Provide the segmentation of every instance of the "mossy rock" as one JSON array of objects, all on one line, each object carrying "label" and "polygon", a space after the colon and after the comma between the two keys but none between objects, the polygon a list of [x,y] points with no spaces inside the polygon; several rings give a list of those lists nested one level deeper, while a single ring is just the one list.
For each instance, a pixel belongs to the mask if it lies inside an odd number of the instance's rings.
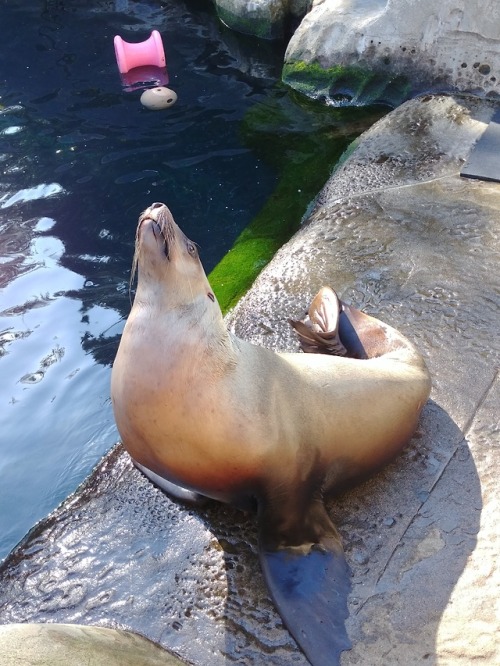
[{"label": "mossy rock", "polygon": [[315,99],[327,99],[340,106],[345,105],[365,106],[376,104],[381,104],[396,107],[408,99],[411,93],[411,85],[409,79],[403,75],[396,75],[366,68],[359,66],[347,66],[339,65],[325,69],[317,62],[294,61],[285,63],[282,73],[283,82],[303,94]]}]

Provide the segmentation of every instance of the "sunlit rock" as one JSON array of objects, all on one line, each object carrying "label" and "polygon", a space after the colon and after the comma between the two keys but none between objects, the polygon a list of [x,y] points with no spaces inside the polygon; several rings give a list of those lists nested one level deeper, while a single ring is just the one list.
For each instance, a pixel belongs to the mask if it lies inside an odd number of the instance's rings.
[{"label": "sunlit rock", "polygon": [[312,10],[306,16],[290,41],[285,58],[284,79],[286,83],[310,96],[327,98],[336,103],[364,104],[374,102],[388,103],[395,106],[419,92],[452,90],[470,92],[483,96],[498,96],[500,75],[500,4],[495,0],[445,0],[437,3],[432,0],[315,0]]},{"label": "sunlit rock", "polygon": [[182,666],[184,663],[147,639],[127,631],[91,626],[60,624],[13,624],[0,626],[0,651],[2,664],[27,664],[34,666],[110,666]]}]

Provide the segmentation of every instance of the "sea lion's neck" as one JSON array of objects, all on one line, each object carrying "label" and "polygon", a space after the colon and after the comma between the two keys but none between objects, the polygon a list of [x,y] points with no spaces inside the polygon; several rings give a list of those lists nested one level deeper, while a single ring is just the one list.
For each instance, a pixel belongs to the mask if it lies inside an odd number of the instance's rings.
[{"label": "sea lion's neck", "polygon": [[133,324],[147,329],[151,321],[162,321],[162,345],[179,350],[192,350],[193,358],[202,356],[204,364],[213,364],[220,369],[234,366],[238,353],[238,347],[233,336],[229,333],[223,319],[220,307],[212,294],[208,295],[200,294],[187,301],[176,301],[172,294],[165,291],[138,285],[133,307]]}]

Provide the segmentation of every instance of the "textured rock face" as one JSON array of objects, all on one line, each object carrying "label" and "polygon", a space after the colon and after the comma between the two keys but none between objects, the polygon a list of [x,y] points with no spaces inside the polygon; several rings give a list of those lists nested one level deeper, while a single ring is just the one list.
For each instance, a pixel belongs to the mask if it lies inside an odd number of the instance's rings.
[{"label": "textured rock face", "polygon": [[[275,349],[298,349],[286,319],[301,317],[318,287],[332,284],[344,298],[401,330],[422,349],[433,377],[433,393],[424,410],[418,433],[398,460],[367,483],[335,500],[329,510],[341,533],[353,577],[348,628],[354,647],[342,656],[342,665],[399,666],[418,664],[445,666],[499,665],[500,548],[498,467],[500,462],[500,342],[498,336],[500,234],[500,185],[459,178],[459,170],[493,114],[492,102],[448,97],[427,97],[407,103],[376,124],[358,140],[326,186],[304,228],[284,246],[228,320],[239,336]],[[198,666],[245,665],[306,666],[307,662],[280,621],[264,585],[257,561],[255,518],[214,502],[195,510],[169,500],[133,468],[128,457],[119,447],[106,458],[80,492],[40,525],[0,568],[0,622],[49,621],[121,626],[140,632]]]},{"label": "textured rock face", "polygon": [[291,39],[285,57],[284,81],[309,95],[326,97],[338,103],[366,104],[372,102],[384,102],[395,106],[419,92],[452,90],[472,92],[478,95],[500,95],[500,4],[495,0],[379,0],[317,0]]}]

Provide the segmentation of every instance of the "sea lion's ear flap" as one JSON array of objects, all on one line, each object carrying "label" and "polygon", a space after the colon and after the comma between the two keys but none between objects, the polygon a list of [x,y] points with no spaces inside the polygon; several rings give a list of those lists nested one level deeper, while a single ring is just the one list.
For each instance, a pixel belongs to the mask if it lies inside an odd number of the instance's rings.
[{"label": "sea lion's ear flap", "polygon": [[321,544],[313,546],[307,554],[293,548],[267,549],[265,543],[260,544],[260,560],[265,578],[275,604],[286,626],[305,654],[312,666],[336,666],[340,664],[340,655],[342,651],[350,649],[351,645],[345,629],[345,621],[348,616],[347,600],[351,587],[351,575],[340,542],[332,537],[322,540]]}]

